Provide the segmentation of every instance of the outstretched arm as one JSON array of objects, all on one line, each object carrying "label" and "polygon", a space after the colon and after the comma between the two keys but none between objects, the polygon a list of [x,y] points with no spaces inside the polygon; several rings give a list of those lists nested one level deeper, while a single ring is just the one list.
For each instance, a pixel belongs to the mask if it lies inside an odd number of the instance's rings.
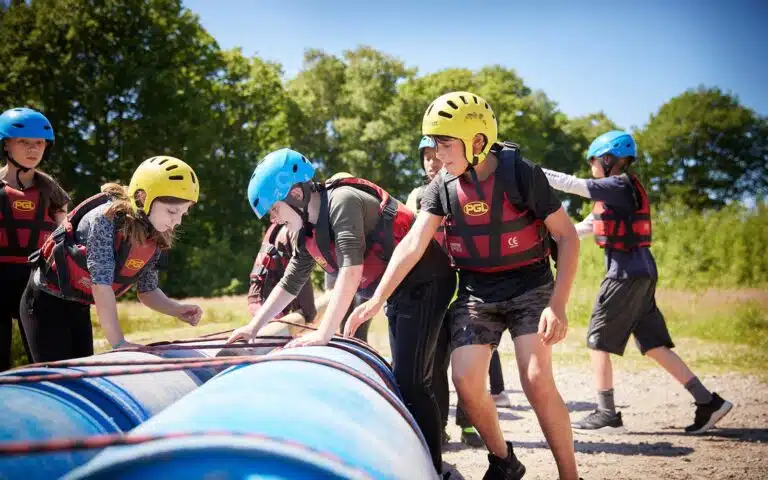
[{"label": "outstretched arm", "polygon": [[587,185],[587,180],[563,173],[543,168],[542,169],[549,183],[554,189],[568,193],[575,194],[587,198],[592,198]]}]

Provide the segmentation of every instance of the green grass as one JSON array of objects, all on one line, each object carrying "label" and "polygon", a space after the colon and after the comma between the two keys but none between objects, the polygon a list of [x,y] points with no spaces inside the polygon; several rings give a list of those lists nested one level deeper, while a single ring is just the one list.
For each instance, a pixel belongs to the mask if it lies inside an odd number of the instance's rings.
[{"label": "green grass", "polygon": [[[753,373],[765,378],[768,374],[765,367],[768,363],[768,291],[756,289],[712,289],[693,292],[661,288],[657,293],[657,301],[667,321],[678,352],[696,371],[719,372],[737,371]],[[135,302],[120,302],[118,311],[121,324],[129,340],[142,343],[161,340],[187,338],[238,327],[248,322],[245,296],[235,296],[210,299],[186,299],[190,303],[198,303],[205,311],[199,327],[193,328],[173,318],[154,312]],[[571,330],[565,343],[555,348],[555,361],[559,364],[587,364],[590,355],[584,346],[586,329],[598,287],[579,280],[572,293],[568,313]],[[386,319],[381,314],[375,318],[370,335],[370,342],[385,355],[389,352]],[[654,365],[639,354],[630,344],[624,358],[620,361],[621,368],[649,368]],[[96,351],[103,351],[108,347],[92,310]],[[15,331],[14,350],[17,359],[21,358],[21,343]]]}]

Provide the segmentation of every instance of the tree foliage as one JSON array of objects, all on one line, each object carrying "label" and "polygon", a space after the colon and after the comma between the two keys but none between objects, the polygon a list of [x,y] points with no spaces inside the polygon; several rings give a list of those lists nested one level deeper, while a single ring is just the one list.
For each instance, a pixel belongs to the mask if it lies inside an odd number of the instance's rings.
[{"label": "tree foliage", "polygon": [[[102,183],[116,180],[125,184],[140,161],[157,154],[176,155],[191,164],[201,178],[201,199],[184,223],[179,242],[170,254],[170,268],[162,286],[172,295],[211,295],[244,291],[252,259],[258,248],[264,224],[255,218],[244,197],[248,179],[259,158],[273,149],[290,146],[310,157],[319,166],[321,178],[342,170],[370,179],[402,199],[422,180],[417,150],[423,112],[434,98],[451,90],[470,90],[486,98],[498,116],[500,139],[519,142],[526,157],[543,166],[583,175],[588,173],[583,154],[596,135],[618,127],[602,112],[569,119],[545,93],[532,88],[511,68],[493,64],[475,71],[453,67],[423,76],[397,58],[365,45],[336,56],[317,49],[306,50],[303,68],[293,79],[285,79],[280,66],[235,50],[222,50],[180,0],[16,0],[0,2],[0,109],[26,105],[42,110],[56,130],[55,155],[42,168],[53,174],[78,202],[96,192]],[[642,152],[636,166],[656,201],[676,198],[685,208],[706,209],[749,198],[761,200],[768,189],[768,126],[766,118],[741,105],[735,97],[716,89],[700,87],[683,93],[660,108],[645,128],[635,133]],[[581,199],[570,199],[570,212],[579,211]]]}]

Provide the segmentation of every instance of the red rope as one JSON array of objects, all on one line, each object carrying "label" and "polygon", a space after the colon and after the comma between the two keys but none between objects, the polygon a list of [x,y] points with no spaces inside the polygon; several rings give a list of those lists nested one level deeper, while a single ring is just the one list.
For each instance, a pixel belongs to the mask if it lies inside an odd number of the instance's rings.
[{"label": "red rope", "polygon": [[[210,338],[202,339],[198,338],[196,339],[191,339],[168,341],[161,341],[152,343],[146,345],[149,347],[171,345],[190,344],[214,340],[221,340],[218,338]],[[253,338],[256,340],[264,339],[269,340],[289,340],[295,337],[284,335],[280,335],[270,336],[266,335],[264,336],[257,336]],[[222,341],[226,338],[221,338]]]},{"label": "red rope", "polygon": [[87,357],[82,359],[78,359],[45,363],[40,363],[10,371],[12,372],[21,372],[32,367],[39,368],[63,368],[86,367],[124,366],[157,365],[174,364],[196,362],[213,362],[226,359],[227,360],[251,358],[257,357],[254,355],[244,355],[240,356],[216,357],[188,358],[158,358],[142,360],[92,360]]},{"label": "red rope", "polygon": [[181,359],[185,362],[172,362],[168,365],[161,365],[154,367],[130,368],[95,371],[56,373],[37,375],[21,376],[11,375],[0,376],[0,385],[11,384],[37,383],[43,381],[72,380],[84,378],[96,378],[108,376],[115,376],[176,371],[194,368],[224,366],[230,366],[257,363],[266,357],[245,356],[243,357],[232,357],[225,359],[211,358],[201,359]]},{"label": "red rope", "polygon": [[[375,381],[354,369],[336,361],[315,357],[299,355],[282,355],[280,356],[245,357],[238,359],[234,356],[232,360],[213,360],[207,359],[203,361],[183,363],[152,368],[134,369],[129,369],[107,372],[74,372],[66,374],[43,375],[24,377],[0,376],[0,384],[32,383],[41,381],[60,380],[70,380],[80,378],[91,378],[108,375],[123,375],[169,371],[208,366],[231,366],[243,364],[252,364],[282,361],[295,361],[327,366],[346,373],[358,379],[379,393],[395,410],[399,412],[415,432],[418,438],[423,439],[419,428],[402,402],[398,400],[394,392],[385,388]],[[0,455],[6,455],[22,453],[30,453],[30,444],[38,451],[48,452],[84,448],[101,448],[112,444],[98,443],[101,436],[97,436],[96,443],[100,446],[89,446],[88,439],[62,440],[35,442],[14,442],[0,444]],[[117,438],[129,438],[119,436]],[[10,444],[11,450],[7,449]]]},{"label": "red rope", "polygon": [[55,452],[100,449],[112,446],[122,446],[135,445],[162,440],[185,438],[208,437],[230,437],[261,440],[282,444],[294,448],[316,454],[353,470],[360,475],[360,478],[368,479],[372,478],[357,467],[350,466],[337,456],[331,453],[315,449],[297,442],[257,433],[252,433],[225,431],[204,431],[200,432],[184,432],[148,435],[142,435],[132,434],[128,436],[120,434],[100,435],[82,438],[66,439],[58,439],[42,441],[9,442],[0,444],[0,456],[6,456],[51,453]]}]

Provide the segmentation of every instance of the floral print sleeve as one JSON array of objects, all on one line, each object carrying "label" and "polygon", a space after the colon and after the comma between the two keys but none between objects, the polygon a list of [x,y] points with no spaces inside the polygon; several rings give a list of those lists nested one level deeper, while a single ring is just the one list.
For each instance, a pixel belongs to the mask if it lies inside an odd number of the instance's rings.
[{"label": "floral print sleeve", "polygon": [[104,209],[98,208],[86,214],[83,220],[88,221],[88,231],[86,239],[87,253],[87,267],[93,284],[106,285],[112,285],[114,280],[115,263],[114,240],[115,229],[113,221],[102,214]]},{"label": "floral print sleeve", "polygon": [[137,288],[139,293],[144,293],[152,291],[159,288],[158,285],[158,269],[157,264],[160,254],[160,250],[158,249],[140,274],[137,283]]}]

